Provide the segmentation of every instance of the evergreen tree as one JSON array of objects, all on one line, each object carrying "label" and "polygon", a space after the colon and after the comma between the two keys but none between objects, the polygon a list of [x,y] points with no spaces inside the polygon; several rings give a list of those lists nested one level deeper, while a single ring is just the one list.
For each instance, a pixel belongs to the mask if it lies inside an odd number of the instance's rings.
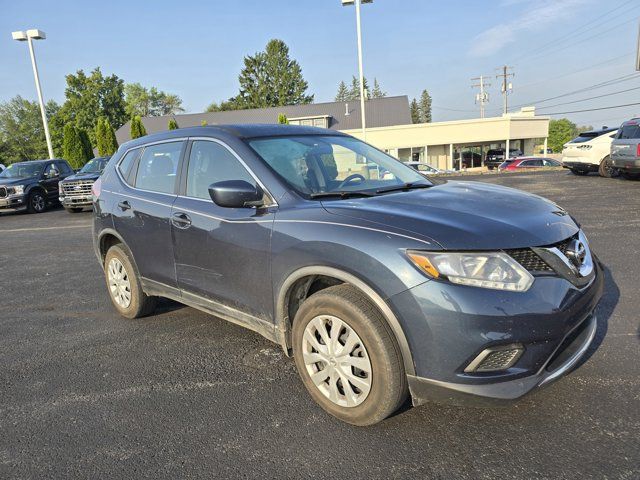
[{"label": "evergreen tree", "polygon": [[338,87],[338,90],[335,99],[336,102],[342,102],[351,100],[350,96],[350,92],[346,85],[344,81],[341,81]]},{"label": "evergreen tree", "polygon": [[307,104],[313,102],[313,95],[307,95],[308,84],[303,78],[301,68],[297,61],[290,59],[288,46],[282,41],[276,39],[269,41],[264,51],[245,57],[244,66],[239,76],[240,90],[239,94],[231,100],[239,108],[260,108],[300,104]]},{"label": "evergreen tree", "polygon": [[431,108],[432,100],[427,90],[423,90],[420,98],[419,105],[420,119],[420,123],[430,123],[432,120],[432,106]]},{"label": "evergreen tree", "polygon": [[380,87],[376,78],[374,78],[374,86],[370,96],[372,98],[381,98],[386,96],[386,92],[383,91]]},{"label": "evergreen tree", "polygon": [[63,153],[64,159],[68,161],[72,168],[77,169],[81,168],[93,155],[89,156],[86,143],[88,139],[87,133],[79,129],[69,122],[64,128],[63,139]]},{"label": "evergreen tree", "polygon": [[83,129],[78,129],[78,133],[83,149],[84,160],[83,164],[90,160],[94,158],[93,150],[89,136],[88,132]]},{"label": "evergreen tree", "polygon": [[100,156],[105,156],[105,143],[106,135],[104,122],[102,117],[100,117],[97,122],[95,129],[96,148]]},{"label": "evergreen tree", "polygon": [[139,138],[147,134],[146,130],[141,120],[140,116],[134,116],[131,120],[130,129],[130,133],[131,139]]},{"label": "evergreen tree", "polygon": [[114,154],[118,149],[118,145],[116,136],[114,128],[111,125],[106,118],[103,120],[104,126],[104,138],[103,142],[104,152],[99,155],[106,156],[110,156]]},{"label": "evergreen tree", "polygon": [[284,114],[282,113],[278,115],[278,124],[289,124],[289,122],[287,116]]},{"label": "evergreen tree", "polygon": [[420,123],[420,111],[418,103],[416,99],[414,98],[411,103],[410,106],[411,121],[414,124]]},{"label": "evergreen tree", "polygon": [[168,122],[168,130],[174,130],[179,128],[177,121],[176,122],[175,118],[171,118]]},{"label": "evergreen tree", "polygon": [[[349,100],[355,100],[360,99],[360,82],[358,77],[352,75],[351,85],[349,91]],[[368,99],[370,97],[369,92],[369,88],[367,79],[363,77],[363,82],[365,93],[365,99]]]}]

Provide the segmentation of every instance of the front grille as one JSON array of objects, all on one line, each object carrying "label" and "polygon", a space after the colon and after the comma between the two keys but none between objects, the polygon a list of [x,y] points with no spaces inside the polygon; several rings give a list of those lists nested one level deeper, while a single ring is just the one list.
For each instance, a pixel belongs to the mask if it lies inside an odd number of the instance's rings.
[{"label": "front grille", "polygon": [[93,181],[75,181],[71,182],[66,182],[61,184],[62,189],[65,196],[90,195],[93,184]]},{"label": "front grille", "polygon": [[545,261],[532,250],[528,248],[522,249],[505,250],[505,252],[511,256],[518,263],[527,270],[533,272],[552,272],[553,270]]},{"label": "front grille", "polygon": [[0,187],[0,198],[6,198],[7,196],[7,191],[6,187]]}]

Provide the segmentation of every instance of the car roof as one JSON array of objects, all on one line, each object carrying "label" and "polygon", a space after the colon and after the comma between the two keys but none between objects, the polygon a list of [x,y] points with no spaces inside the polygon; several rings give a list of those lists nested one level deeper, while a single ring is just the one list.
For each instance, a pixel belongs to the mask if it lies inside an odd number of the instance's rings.
[{"label": "car roof", "polygon": [[180,129],[170,130],[148,135],[126,142],[122,146],[130,147],[167,139],[188,137],[207,136],[216,137],[222,135],[230,135],[241,139],[267,137],[287,136],[298,135],[316,135],[349,136],[340,132],[317,127],[277,124],[235,124],[231,125],[222,125],[178,128]]},{"label": "car roof", "polygon": [[13,164],[15,165],[30,164],[42,164],[51,161],[65,161],[65,160],[57,158],[53,158],[55,159],[35,160],[31,160],[19,162],[14,162]]},{"label": "car roof", "polygon": [[603,134],[612,132],[618,130],[619,127],[608,127],[606,128],[596,129],[588,131],[582,132],[578,135],[581,136],[592,136],[596,135],[598,136]]}]

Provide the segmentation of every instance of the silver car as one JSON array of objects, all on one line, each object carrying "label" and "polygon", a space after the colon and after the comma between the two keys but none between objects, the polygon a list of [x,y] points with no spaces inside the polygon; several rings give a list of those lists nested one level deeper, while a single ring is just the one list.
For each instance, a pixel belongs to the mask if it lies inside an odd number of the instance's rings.
[{"label": "silver car", "polygon": [[611,145],[611,161],[612,167],[618,169],[623,176],[627,178],[634,179],[640,178],[640,118],[634,118],[622,124],[618,132]]}]

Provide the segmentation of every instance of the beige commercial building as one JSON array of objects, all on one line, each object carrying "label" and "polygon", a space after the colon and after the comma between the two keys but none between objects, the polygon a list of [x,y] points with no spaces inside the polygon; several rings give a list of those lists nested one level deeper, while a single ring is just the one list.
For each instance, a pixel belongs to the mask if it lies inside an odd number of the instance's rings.
[{"label": "beige commercial building", "polygon": [[[499,117],[419,124],[412,124],[408,96],[397,96],[366,100],[366,141],[404,161],[412,160],[427,163],[440,169],[465,168],[480,167],[488,150],[494,148],[517,149],[525,155],[537,154],[542,145],[546,146],[549,118],[535,116],[535,111],[531,106],[518,112]],[[280,115],[285,115],[291,124],[314,126],[345,132],[362,139],[360,106],[358,101],[319,103],[243,110],[174,115],[158,117],[144,117],[142,121],[148,133],[154,133],[168,129],[169,120],[175,119],[180,127],[248,123],[277,123]],[[130,139],[130,124],[126,123],[116,133],[119,145]]]}]

